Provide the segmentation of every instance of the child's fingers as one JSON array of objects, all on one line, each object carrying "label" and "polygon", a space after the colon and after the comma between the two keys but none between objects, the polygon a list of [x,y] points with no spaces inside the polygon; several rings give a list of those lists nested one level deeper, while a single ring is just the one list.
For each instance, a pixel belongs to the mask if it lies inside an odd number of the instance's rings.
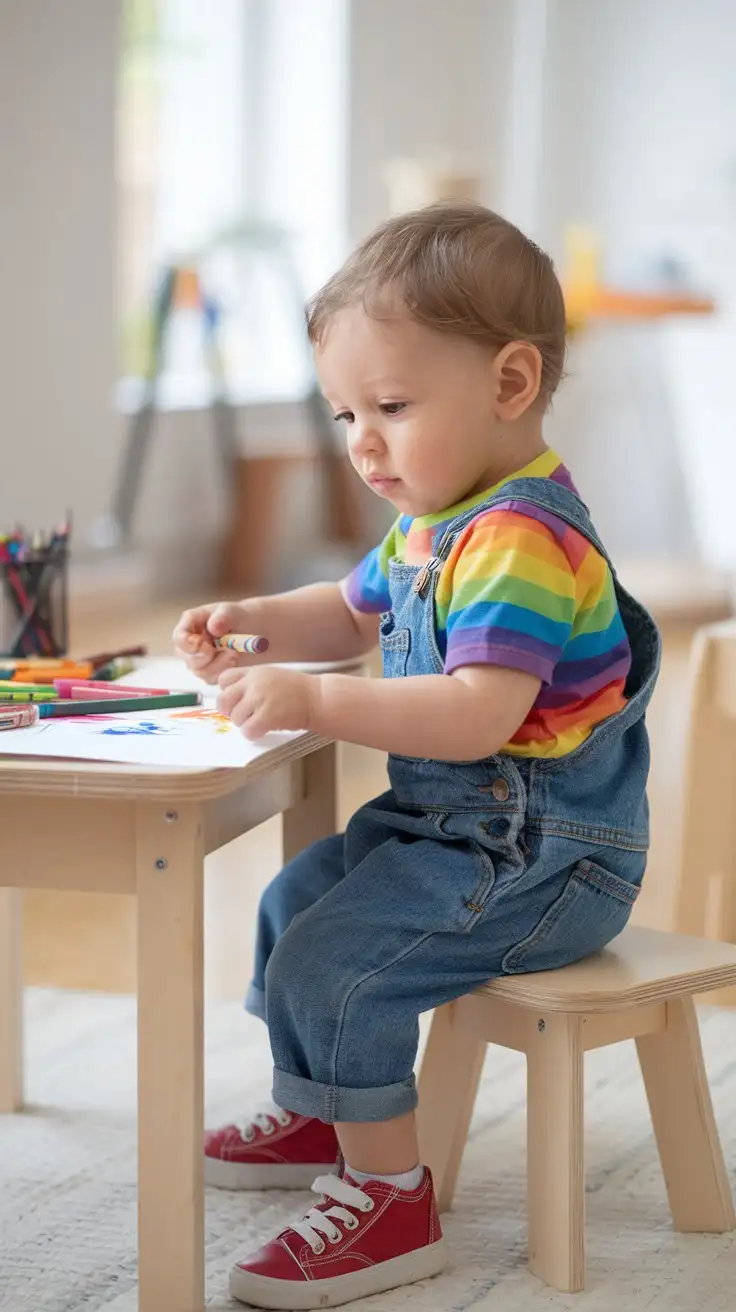
[{"label": "child's fingers", "polygon": [[244,700],[245,685],[242,676],[236,681],[231,681],[228,686],[223,688],[222,681],[220,685],[221,690],[217,700],[217,709],[222,713],[230,716],[235,720],[234,712]]},{"label": "child's fingers", "polygon": [[269,732],[271,727],[263,714],[256,712],[254,714],[247,716],[243,722],[239,725],[241,732],[248,740],[255,741],[262,738]]},{"label": "child's fingers", "polygon": [[[226,689],[235,683],[244,679],[244,671],[235,664],[233,662],[229,667],[223,670],[219,677],[219,681],[221,689]],[[227,649],[228,654],[233,656],[236,654]]]},{"label": "child's fingers", "polygon": [[173,641],[175,646],[190,651],[196,651],[201,643],[202,637],[206,632],[207,620],[209,616],[209,610],[205,608],[196,608],[183,612],[173,632]]},{"label": "child's fingers", "polygon": [[238,629],[240,618],[239,608],[233,604],[223,603],[216,606],[207,617],[206,626],[208,633],[216,638],[222,637],[228,633]]}]

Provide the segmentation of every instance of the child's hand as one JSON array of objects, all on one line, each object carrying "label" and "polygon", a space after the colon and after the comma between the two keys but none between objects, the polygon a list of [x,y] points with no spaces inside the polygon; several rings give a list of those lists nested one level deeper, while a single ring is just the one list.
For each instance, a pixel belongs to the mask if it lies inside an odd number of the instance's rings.
[{"label": "child's hand", "polygon": [[263,666],[245,670],[228,670],[219,677],[220,691],[217,704],[218,710],[227,715],[248,739],[256,740],[273,730],[309,730],[313,707],[313,699],[317,691],[318,679],[311,675],[292,670]]},{"label": "child's hand", "polygon": [[215,684],[223,672],[234,668],[248,659],[234,650],[217,648],[214,640],[230,632],[248,632],[247,607],[232,603],[211,603],[184,612],[173,632],[173,640],[177,653],[191,670],[207,683]]}]

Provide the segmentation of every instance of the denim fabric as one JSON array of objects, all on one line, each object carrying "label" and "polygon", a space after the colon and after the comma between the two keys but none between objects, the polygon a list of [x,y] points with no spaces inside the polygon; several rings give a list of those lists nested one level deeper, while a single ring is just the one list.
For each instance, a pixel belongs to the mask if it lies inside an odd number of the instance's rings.
[{"label": "denim fabric", "polygon": [[[647,782],[649,751],[644,717],[659,667],[660,637],[648,613],[616,582],[617,598],[633,652],[625,709],[601,724],[579,748],[560,759],[522,759],[499,753],[484,760],[456,763],[390,756],[390,790],[355,813],[345,832],[312,845],[288,864],[267,890],[260,906],[254,980],[246,1006],[267,1021],[275,1066],[273,1096],[285,1108],[326,1121],[375,1121],[398,1116],[416,1106],[414,1074],[419,1013],[455,998],[496,975],[556,968],[602,948],[625,927],[642,883],[648,843]],[[385,678],[443,672],[434,626],[434,593],[440,565],[458,533],[481,510],[511,498],[548,509],[579,530],[606,556],[580,500],[566,488],[544,479],[518,479],[452,523],[428,568],[391,563],[392,612],[382,617],[381,640]]]}]

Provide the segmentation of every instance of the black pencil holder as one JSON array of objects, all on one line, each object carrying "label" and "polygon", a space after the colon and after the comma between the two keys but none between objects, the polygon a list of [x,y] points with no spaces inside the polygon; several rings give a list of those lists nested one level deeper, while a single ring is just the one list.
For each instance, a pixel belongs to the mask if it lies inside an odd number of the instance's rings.
[{"label": "black pencil holder", "polygon": [[0,560],[0,657],[21,658],[43,656],[55,657],[67,654],[68,648],[68,549],[66,545],[55,544],[47,549],[28,550],[20,558]]}]

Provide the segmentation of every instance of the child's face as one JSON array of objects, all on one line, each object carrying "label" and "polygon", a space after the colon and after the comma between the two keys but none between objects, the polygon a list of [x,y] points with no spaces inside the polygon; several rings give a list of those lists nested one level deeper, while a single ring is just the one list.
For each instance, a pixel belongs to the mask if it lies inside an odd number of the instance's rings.
[{"label": "child's face", "polygon": [[321,388],[336,418],[345,419],[350,460],[362,478],[376,493],[390,501],[400,512],[414,516],[435,513],[493,484],[504,472],[494,460],[494,441],[499,425],[496,413],[497,384],[493,350],[470,341],[431,330],[405,314],[386,321],[372,320],[361,308],[351,307],[336,313],[314,355]]}]

